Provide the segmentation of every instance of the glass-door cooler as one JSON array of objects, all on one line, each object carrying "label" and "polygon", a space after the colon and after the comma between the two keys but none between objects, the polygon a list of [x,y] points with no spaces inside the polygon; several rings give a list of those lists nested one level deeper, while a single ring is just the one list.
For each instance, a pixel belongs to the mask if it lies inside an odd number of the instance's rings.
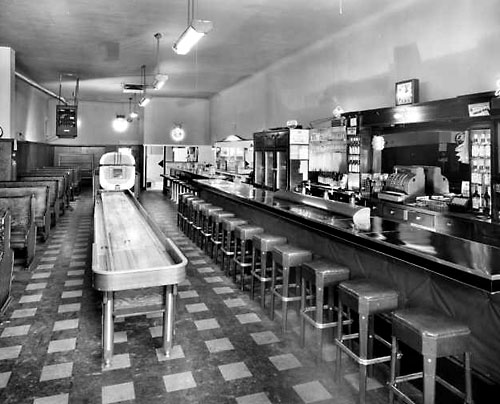
[{"label": "glass-door cooler", "polygon": [[254,185],[268,190],[275,191],[279,189],[287,190],[288,184],[288,176],[289,128],[281,130],[273,130],[254,133]]},{"label": "glass-door cooler", "polygon": [[254,159],[255,163],[254,172],[254,185],[266,189],[273,191],[280,190],[290,190],[302,182],[308,179],[309,137],[309,130],[284,128],[254,133]]}]

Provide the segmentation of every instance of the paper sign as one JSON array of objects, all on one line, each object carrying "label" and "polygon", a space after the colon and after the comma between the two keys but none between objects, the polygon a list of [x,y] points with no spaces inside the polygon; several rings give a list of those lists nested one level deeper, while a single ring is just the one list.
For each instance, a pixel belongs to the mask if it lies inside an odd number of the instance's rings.
[{"label": "paper sign", "polygon": [[470,104],[468,106],[469,115],[470,117],[483,116],[489,116],[490,114],[490,106],[489,102],[484,102],[480,103]]}]

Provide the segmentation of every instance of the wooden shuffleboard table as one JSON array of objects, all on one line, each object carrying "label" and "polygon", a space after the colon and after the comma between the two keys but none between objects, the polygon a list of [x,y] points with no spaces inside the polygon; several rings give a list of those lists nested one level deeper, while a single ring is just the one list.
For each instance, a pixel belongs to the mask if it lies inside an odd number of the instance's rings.
[{"label": "wooden shuffleboard table", "polygon": [[[175,296],[177,292],[177,285],[185,279],[187,260],[174,243],[164,235],[130,191],[102,191],[96,196],[94,208],[94,234],[92,267],[94,288],[103,292],[102,315],[102,338],[104,367],[110,366],[113,358],[114,317],[142,314],[146,312],[163,311],[163,348],[167,357],[172,347],[173,341],[175,314]],[[118,309],[115,300],[115,292],[147,288],[162,287],[163,291],[161,304],[155,308],[148,306],[130,309]]]}]

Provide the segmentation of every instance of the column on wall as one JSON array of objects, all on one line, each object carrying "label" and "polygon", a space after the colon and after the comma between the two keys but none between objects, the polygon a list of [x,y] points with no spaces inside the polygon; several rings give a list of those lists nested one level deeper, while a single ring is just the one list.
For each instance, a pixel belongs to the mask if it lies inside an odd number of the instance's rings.
[{"label": "column on wall", "polygon": [[15,94],[15,54],[14,50],[8,47],[0,47],[0,143],[0,180],[12,180],[15,176],[15,156],[14,131],[14,116]]},{"label": "column on wall", "polygon": [[14,116],[15,94],[15,54],[14,50],[8,47],[0,47],[0,128],[1,126],[0,134],[3,132],[2,138],[14,138]]}]

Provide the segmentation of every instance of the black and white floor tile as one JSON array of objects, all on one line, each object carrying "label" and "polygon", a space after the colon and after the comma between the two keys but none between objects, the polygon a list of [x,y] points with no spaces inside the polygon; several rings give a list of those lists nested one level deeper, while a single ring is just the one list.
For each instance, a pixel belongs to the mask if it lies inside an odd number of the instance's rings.
[{"label": "black and white floor tile", "polygon": [[[12,288],[14,300],[0,320],[0,403],[60,404],[73,403],[235,403],[239,404],[298,403],[329,403],[344,404],[357,402],[357,368],[346,359],[343,377],[337,382],[334,375],[334,354],[325,350],[326,361],[318,362],[311,347],[301,348],[291,312],[291,330],[282,335],[279,321],[270,321],[268,312],[243,292],[194,244],[177,229],[175,206],[158,191],[149,191],[141,194],[141,201],[163,230],[179,247],[190,261],[187,267],[188,279],[179,286],[175,344],[172,354],[167,358],[161,352],[161,315],[147,315],[125,318],[115,323],[115,354],[112,367],[104,370],[102,366],[100,294],[92,288],[91,253],[93,221],[92,193],[87,190],[78,196],[45,243],[38,243],[34,269],[30,273],[16,268]],[[369,384],[368,403],[387,403],[387,389],[377,382]]]}]

